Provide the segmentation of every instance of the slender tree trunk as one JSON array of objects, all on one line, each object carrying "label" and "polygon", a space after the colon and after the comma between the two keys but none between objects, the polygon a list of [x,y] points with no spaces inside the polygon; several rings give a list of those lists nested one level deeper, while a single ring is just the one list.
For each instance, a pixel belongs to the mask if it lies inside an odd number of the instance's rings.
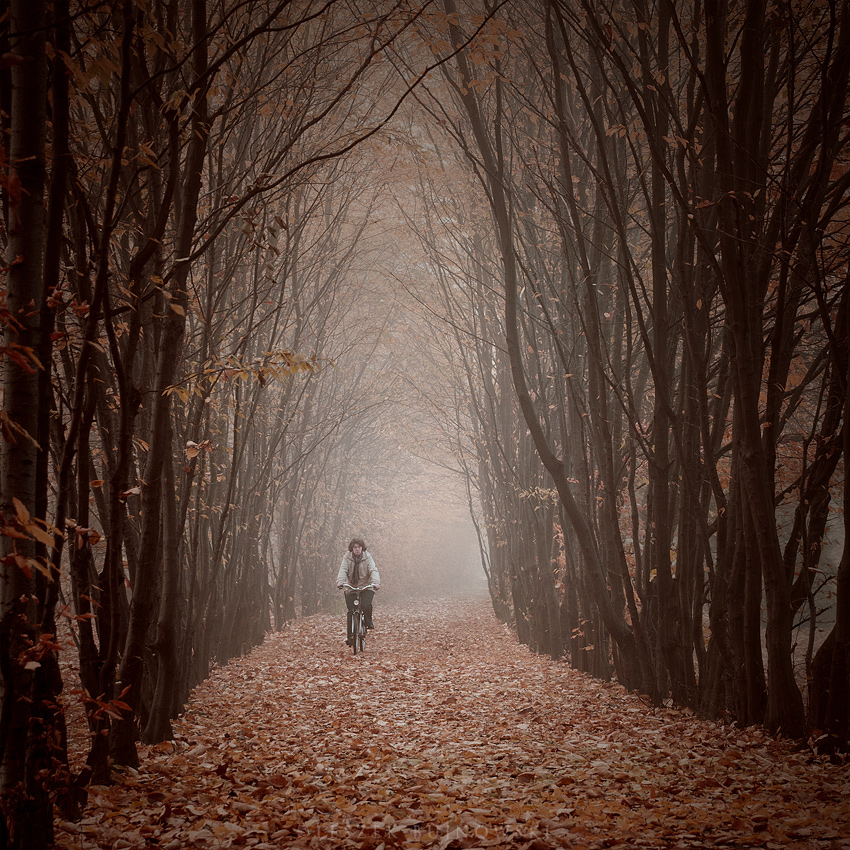
[{"label": "slender tree trunk", "polygon": [[172,738],[171,721],[176,702],[179,683],[177,640],[179,604],[179,575],[181,544],[177,534],[177,506],[174,496],[174,478],[172,465],[166,464],[163,478],[163,538],[162,543],[163,579],[162,597],[155,641],[152,648],[157,659],[153,701],[142,737],[146,743],[155,743]]},{"label": "slender tree trunk", "polygon": [[[132,709],[115,724],[112,746],[114,756],[121,764],[138,765],[135,743],[138,736],[137,722],[144,671],[144,646],[157,604],[160,576],[158,557],[161,540],[162,483],[164,464],[173,464],[170,422],[170,396],[166,391],[173,383],[181,357],[188,301],[186,286],[190,266],[188,262],[178,259],[170,297],[178,310],[168,310],[157,359],[148,466],[145,477],[144,513],[138,572],[139,576],[134,592],[129,625],[119,677],[123,688],[127,688],[126,701]],[[205,0],[192,0],[192,71],[198,86],[194,93],[194,111],[186,161],[182,170],[184,181],[181,197],[175,250],[178,258],[187,258],[191,253],[205,158],[210,129],[207,104],[208,81],[204,81],[207,68],[207,10]]]},{"label": "slender tree trunk", "polygon": [[[811,684],[810,727],[816,732],[818,748],[828,752],[850,752],[850,493],[845,476],[843,496],[844,522],[844,548],[837,575],[835,625],[814,659]],[[850,358],[845,360],[843,423],[842,433],[845,467],[850,454],[850,391]],[[850,327],[850,299],[843,298],[844,328]]]},{"label": "slender tree trunk", "polygon": [[11,52],[18,58],[11,71],[9,204],[7,228],[7,305],[10,316],[6,327],[3,366],[3,393],[2,454],[0,458],[0,507],[3,525],[16,525],[23,538],[1,537],[0,542],[2,597],[0,601],[0,793],[0,843],[5,847],[37,850],[52,844],[52,805],[38,773],[42,766],[43,737],[53,732],[41,726],[41,699],[52,690],[39,661],[37,581],[40,566],[35,560],[36,549],[29,523],[36,510],[42,407],[36,354],[41,350],[45,227],[45,154],[47,94],[46,22],[45,3],[32,0],[11,0],[9,23]]},{"label": "slender tree trunk", "polygon": [[766,639],[768,662],[768,689],[765,723],[772,732],[800,738],[805,732],[806,724],[801,694],[795,680],[791,656],[791,606],[790,581],[785,571],[775,523],[773,476],[762,435],[759,402],[763,360],[762,314],[767,282],[760,273],[762,250],[772,250],[772,246],[759,246],[759,224],[763,219],[764,190],[759,190],[765,175],[761,137],[765,105],[763,80],[765,12],[763,0],[748,0],[740,44],[741,76],[749,85],[740,86],[731,122],[725,74],[727,61],[723,36],[727,28],[725,3],[707,0],[705,10],[707,29],[706,76],[710,110],[716,133],[718,164],[717,203],[723,283],[722,291],[733,347],[733,380],[735,396],[735,439],[740,451],[742,493],[750,519],[748,545],[755,546],[763,578],[767,609]]},{"label": "slender tree trunk", "polygon": [[[618,674],[624,687],[650,692],[654,691],[651,674],[631,628],[609,598],[604,572],[588,518],[582,514],[566,476],[564,465],[548,444],[528,389],[519,337],[518,302],[518,274],[510,209],[506,187],[508,177],[499,154],[502,129],[497,118],[495,134],[497,151],[493,150],[475,97],[467,82],[472,77],[463,52],[457,55],[463,93],[461,99],[471,123],[474,138],[487,174],[491,206],[503,263],[503,281],[505,297],[505,327],[512,382],[526,423],[541,461],[553,479],[587,565],[594,598],[606,627],[620,648]],[[453,0],[445,0],[446,11],[451,15],[456,12]],[[459,33],[452,28],[453,40],[456,44],[463,43]]]}]

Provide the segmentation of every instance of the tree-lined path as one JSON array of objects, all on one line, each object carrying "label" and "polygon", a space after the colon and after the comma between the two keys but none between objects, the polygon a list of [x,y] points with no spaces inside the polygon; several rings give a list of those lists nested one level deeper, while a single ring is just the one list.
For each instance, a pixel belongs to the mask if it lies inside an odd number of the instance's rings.
[{"label": "tree-lined path", "polygon": [[340,616],[322,615],[300,619],[271,635],[254,652],[219,669],[193,693],[185,715],[175,724],[175,741],[141,749],[141,768],[117,771],[115,785],[92,788],[82,822],[57,824],[58,846],[65,848],[304,847],[378,848],[555,847],[739,847],[848,848],[850,837],[850,769],[766,737],[762,731],[699,721],[687,712],[651,708],[637,697],[531,652],[495,621],[486,601],[468,601],[380,609],[366,654],[354,658],[343,644]]},{"label": "tree-lined path", "polygon": [[[304,845],[617,844],[840,845],[839,771],[819,759],[850,755],[850,211],[850,0],[0,0],[0,805],[0,849],[52,850],[56,817],[66,846]],[[383,579],[381,608],[466,591],[489,595],[489,606],[388,613],[363,660],[344,654],[333,577],[350,538],[365,538]],[[66,707],[77,749],[68,761]],[[80,687],[62,680],[73,663]]]}]

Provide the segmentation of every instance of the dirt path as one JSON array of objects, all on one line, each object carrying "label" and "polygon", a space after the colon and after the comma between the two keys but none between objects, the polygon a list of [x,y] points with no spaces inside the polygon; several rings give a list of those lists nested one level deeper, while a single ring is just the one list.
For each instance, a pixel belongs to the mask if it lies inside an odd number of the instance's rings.
[{"label": "dirt path", "polygon": [[58,847],[268,848],[464,848],[739,847],[850,848],[850,769],[773,742],[756,730],[742,730],[701,722],[681,711],[654,711],[617,686],[594,682],[561,664],[533,656],[493,620],[486,601],[440,603],[427,611],[383,608],[376,604],[376,628],[364,655],[353,657],[346,646],[340,617],[315,617],[290,625],[247,657],[220,669],[195,692],[173,742],[144,750],[141,771],[122,771],[115,786],[92,789],[86,817],[80,824],[59,824]]}]

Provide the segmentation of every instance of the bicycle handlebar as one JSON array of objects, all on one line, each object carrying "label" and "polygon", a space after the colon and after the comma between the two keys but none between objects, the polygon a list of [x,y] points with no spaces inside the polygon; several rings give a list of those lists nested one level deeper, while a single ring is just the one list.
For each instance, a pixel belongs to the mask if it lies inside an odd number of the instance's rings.
[{"label": "bicycle handlebar", "polygon": [[347,583],[344,583],[343,586],[351,589],[352,590],[359,591],[371,589],[374,589],[374,584],[370,584],[362,587],[355,587]]}]

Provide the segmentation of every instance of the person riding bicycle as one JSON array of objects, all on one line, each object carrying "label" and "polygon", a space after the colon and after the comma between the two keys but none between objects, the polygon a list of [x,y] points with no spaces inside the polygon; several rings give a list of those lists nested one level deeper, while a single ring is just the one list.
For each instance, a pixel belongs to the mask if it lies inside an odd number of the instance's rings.
[{"label": "person riding bicycle", "polygon": [[[354,538],[349,542],[348,549],[343,557],[337,578],[337,587],[341,590],[346,583],[356,588],[372,584],[374,589],[362,591],[360,595],[362,609],[365,616],[367,629],[373,629],[372,612],[372,602],[375,592],[380,588],[380,577],[373,557],[367,550],[365,542],[360,538]],[[354,595],[352,591],[346,590],[345,596],[348,611],[347,618],[347,637],[346,644],[350,646],[352,642],[352,618]]]}]

